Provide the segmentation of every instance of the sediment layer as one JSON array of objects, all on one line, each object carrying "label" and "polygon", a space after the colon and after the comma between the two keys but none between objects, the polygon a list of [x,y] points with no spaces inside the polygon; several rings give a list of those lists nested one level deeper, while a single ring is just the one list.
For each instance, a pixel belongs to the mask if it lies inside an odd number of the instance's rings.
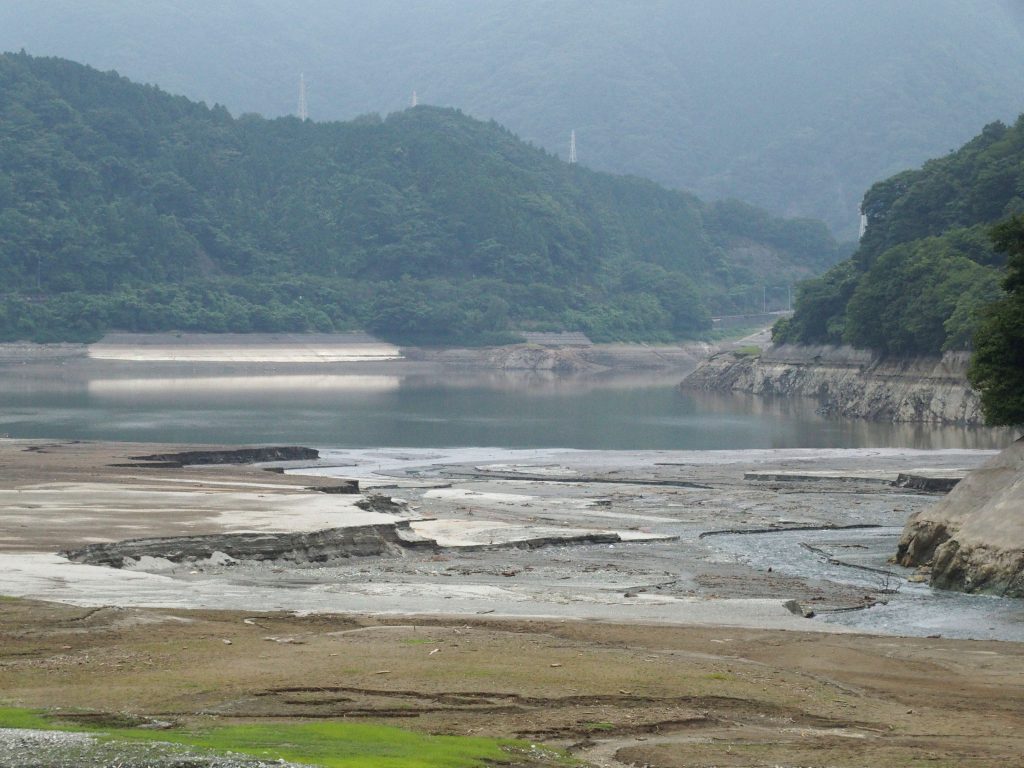
[{"label": "sediment layer", "polygon": [[434,541],[419,537],[409,529],[407,522],[393,525],[374,525],[337,528],[314,532],[236,533],[196,536],[160,537],[94,544],[63,553],[72,561],[121,568],[147,557],[176,563],[224,559],[258,561],[285,561],[298,564],[325,563],[357,556],[377,556],[398,554],[404,549],[437,549]]},{"label": "sediment layer", "polygon": [[818,398],[821,413],[842,417],[884,421],[973,426],[982,424],[979,398],[966,381],[967,353],[946,353],[942,358],[885,359],[871,352],[844,347],[810,347],[779,345],[751,355],[741,351],[723,352],[704,362],[681,383],[684,388],[718,391],[736,391],[764,395],[800,396]]},{"label": "sediment layer", "polygon": [[140,462],[153,462],[160,466],[216,465],[221,464],[243,464],[269,462],[315,460],[320,456],[316,449],[296,446],[265,446],[261,447],[217,450],[197,450],[136,456],[131,457]]},{"label": "sediment layer", "polygon": [[[355,557],[399,556],[406,550],[435,552],[447,549],[433,539],[419,534],[411,528],[407,520],[392,524],[353,526],[310,532],[255,533],[235,533],[192,536],[158,537],[92,544],[62,553],[73,562],[122,568],[135,565],[145,560],[163,560],[172,563],[198,563],[206,561],[218,565],[231,564],[237,561],[276,562],[294,565],[329,564]],[[624,538],[616,532],[597,531],[585,533],[556,533],[484,544],[460,543],[457,548],[463,551],[484,551],[508,549],[535,549],[551,546],[569,546],[622,543]]]}]

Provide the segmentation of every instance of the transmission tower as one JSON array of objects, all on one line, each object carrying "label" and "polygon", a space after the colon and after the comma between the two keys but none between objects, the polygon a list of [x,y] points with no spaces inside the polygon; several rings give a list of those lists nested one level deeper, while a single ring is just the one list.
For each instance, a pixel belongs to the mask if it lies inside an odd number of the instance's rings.
[{"label": "transmission tower", "polygon": [[575,131],[572,129],[570,137],[569,164],[577,164],[576,136]]},{"label": "transmission tower", "polygon": [[415,108],[418,104],[418,100],[417,91],[413,90],[411,98],[410,106]]},{"label": "transmission tower", "polygon": [[302,122],[308,119],[307,95],[306,84],[304,77],[304,73],[300,73],[299,95],[297,115]]}]

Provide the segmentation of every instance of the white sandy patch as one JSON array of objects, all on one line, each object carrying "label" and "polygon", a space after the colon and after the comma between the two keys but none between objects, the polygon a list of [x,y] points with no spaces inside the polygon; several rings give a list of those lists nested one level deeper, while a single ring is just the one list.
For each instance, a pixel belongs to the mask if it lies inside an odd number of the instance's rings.
[{"label": "white sandy patch", "polygon": [[475,469],[482,472],[488,472],[542,476],[561,477],[570,477],[579,475],[578,471],[567,466],[557,465],[514,464],[504,463],[496,463],[476,466]]},{"label": "white sandy patch", "polygon": [[4,510],[3,527],[13,530],[20,525],[38,526],[41,520],[53,521],[54,525],[94,521],[99,532],[106,526],[120,526],[129,521],[137,536],[144,536],[148,527],[156,528],[166,520],[221,532],[262,532],[313,531],[329,528],[392,523],[400,518],[393,515],[365,511],[355,506],[358,496],[339,494],[298,493],[211,492],[137,488],[85,483],[79,484],[55,484],[51,487],[0,491],[0,509]]},{"label": "white sandy patch", "polygon": [[0,593],[11,596],[55,601],[87,607],[110,606],[172,608],[200,608],[262,611],[286,610],[301,614],[352,612],[371,614],[485,614],[554,619],[592,619],[625,622],[648,622],[687,625],[712,625],[826,632],[830,633],[854,631],[844,627],[811,621],[790,614],[781,600],[673,598],[658,596],[627,598],[616,592],[587,593],[545,589],[505,588],[491,585],[421,584],[382,582],[351,584],[326,583],[302,590],[233,583],[227,579],[209,578],[186,581],[163,575],[77,564],[52,554],[0,554],[0,572],[4,573]]},{"label": "white sandy patch", "polygon": [[[142,480],[146,484],[158,485],[162,483],[196,486],[226,487],[235,488],[250,488],[280,490],[284,487],[280,484],[266,483],[258,483],[242,481],[219,481],[204,479],[174,478],[164,477],[124,476],[124,478],[136,481]],[[43,484],[35,487],[48,487]]]},{"label": "white sandy patch", "polygon": [[570,513],[574,518],[597,518],[623,521],[666,524],[667,523],[680,522],[676,517],[668,516],[659,516],[625,512],[618,512],[608,509],[589,506],[590,500],[584,500],[583,504],[575,506]]},{"label": "white sandy patch", "polygon": [[589,529],[505,523],[490,521],[444,520],[422,520],[413,522],[410,527],[416,534],[434,540],[442,547],[458,547],[492,545],[503,545],[539,539],[567,540],[594,534],[616,534],[624,541],[664,540],[672,536],[634,531],[608,531]]},{"label": "white sandy patch", "polygon": [[317,344],[311,345],[290,343],[255,345],[223,345],[211,344],[202,346],[166,344],[142,345],[99,343],[89,346],[88,355],[92,359],[145,362],[210,362],[233,363],[310,363],[382,361],[403,359],[399,347],[385,343]]},{"label": "white sandy patch", "polygon": [[257,497],[261,504],[250,503],[244,507],[230,507],[219,512],[217,522],[228,530],[299,531],[313,531],[328,528],[388,524],[393,523],[402,518],[396,515],[362,510],[354,505],[360,497],[354,495],[297,493],[293,494],[275,494]]},{"label": "white sandy patch", "polygon": [[483,492],[460,488],[440,488],[427,491],[423,496],[432,499],[444,499],[484,503],[491,502],[501,504],[519,504],[535,502],[537,497],[529,495],[494,492]]},{"label": "white sandy patch", "polygon": [[657,541],[660,540],[671,540],[678,537],[672,535],[633,530],[616,530],[615,533],[625,542]]},{"label": "white sandy patch", "polygon": [[92,379],[87,382],[87,388],[90,395],[98,397],[116,397],[150,395],[166,396],[170,394],[208,393],[271,393],[278,392],[290,394],[296,391],[337,392],[363,391],[372,392],[396,391],[401,383],[401,377],[388,375],[340,374],[336,375],[272,375],[248,376],[184,377],[113,379]]},{"label": "white sandy patch", "polygon": [[604,473],[612,470],[622,473],[656,467],[687,466],[727,466],[732,464],[835,463],[839,465],[852,461],[865,463],[864,470],[904,471],[906,465],[940,461],[955,462],[958,467],[972,467],[997,454],[997,450],[957,449],[930,450],[895,448],[824,449],[752,449],[655,451],[548,449],[510,449],[475,447],[470,448],[412,449],[397,451],[374,449],[329,449],[321,452],[322,463],[336,465],[294,469],[288,473],[360,478],[383,474],[456,464],[468,464],[480,471],[518,475],[569,477]]}]

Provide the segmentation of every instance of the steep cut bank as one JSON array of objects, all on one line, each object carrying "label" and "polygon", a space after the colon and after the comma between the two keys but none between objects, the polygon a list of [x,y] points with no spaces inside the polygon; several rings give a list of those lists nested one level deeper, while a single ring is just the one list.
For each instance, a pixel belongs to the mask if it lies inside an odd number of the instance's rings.
[{"label": "steep cut bank", "polygon": [[841,417],[898,422],[917,422],[948,425],[977,426],[982,424],[979,398],[966,381],[968,353],[947,353],[940,357],[926,357],[907,359],[887,358],[877,353],[848,347],[777,345],[758,353],[741,350],[720,353],[705,361],[681,383],[682,388],[716,391],[736,391],[756,394],[813,397],[820,399],[822,413]]},{"label": "steep cut bank", "polygon": [[906,567],[931,566],[930,583],[935,587],[1024,598],[1024,437],[978,469],[972,472],[942,501],[911,516],[906,525],[897,552],[897,561]]}]

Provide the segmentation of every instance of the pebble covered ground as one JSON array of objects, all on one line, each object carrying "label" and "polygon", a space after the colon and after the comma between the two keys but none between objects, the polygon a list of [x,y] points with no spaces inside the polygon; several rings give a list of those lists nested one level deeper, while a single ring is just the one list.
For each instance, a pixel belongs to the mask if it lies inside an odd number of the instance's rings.
[{"label": "pebble covered ground", "polygon": [[282,761],[267,762],[244,757],[207,755],[174,745],[160,742],[135,744],[131,743],[102,741],[88,734],[26,729],[0,729],[0,764],[6,768],[302,768],[296,765]]}]

